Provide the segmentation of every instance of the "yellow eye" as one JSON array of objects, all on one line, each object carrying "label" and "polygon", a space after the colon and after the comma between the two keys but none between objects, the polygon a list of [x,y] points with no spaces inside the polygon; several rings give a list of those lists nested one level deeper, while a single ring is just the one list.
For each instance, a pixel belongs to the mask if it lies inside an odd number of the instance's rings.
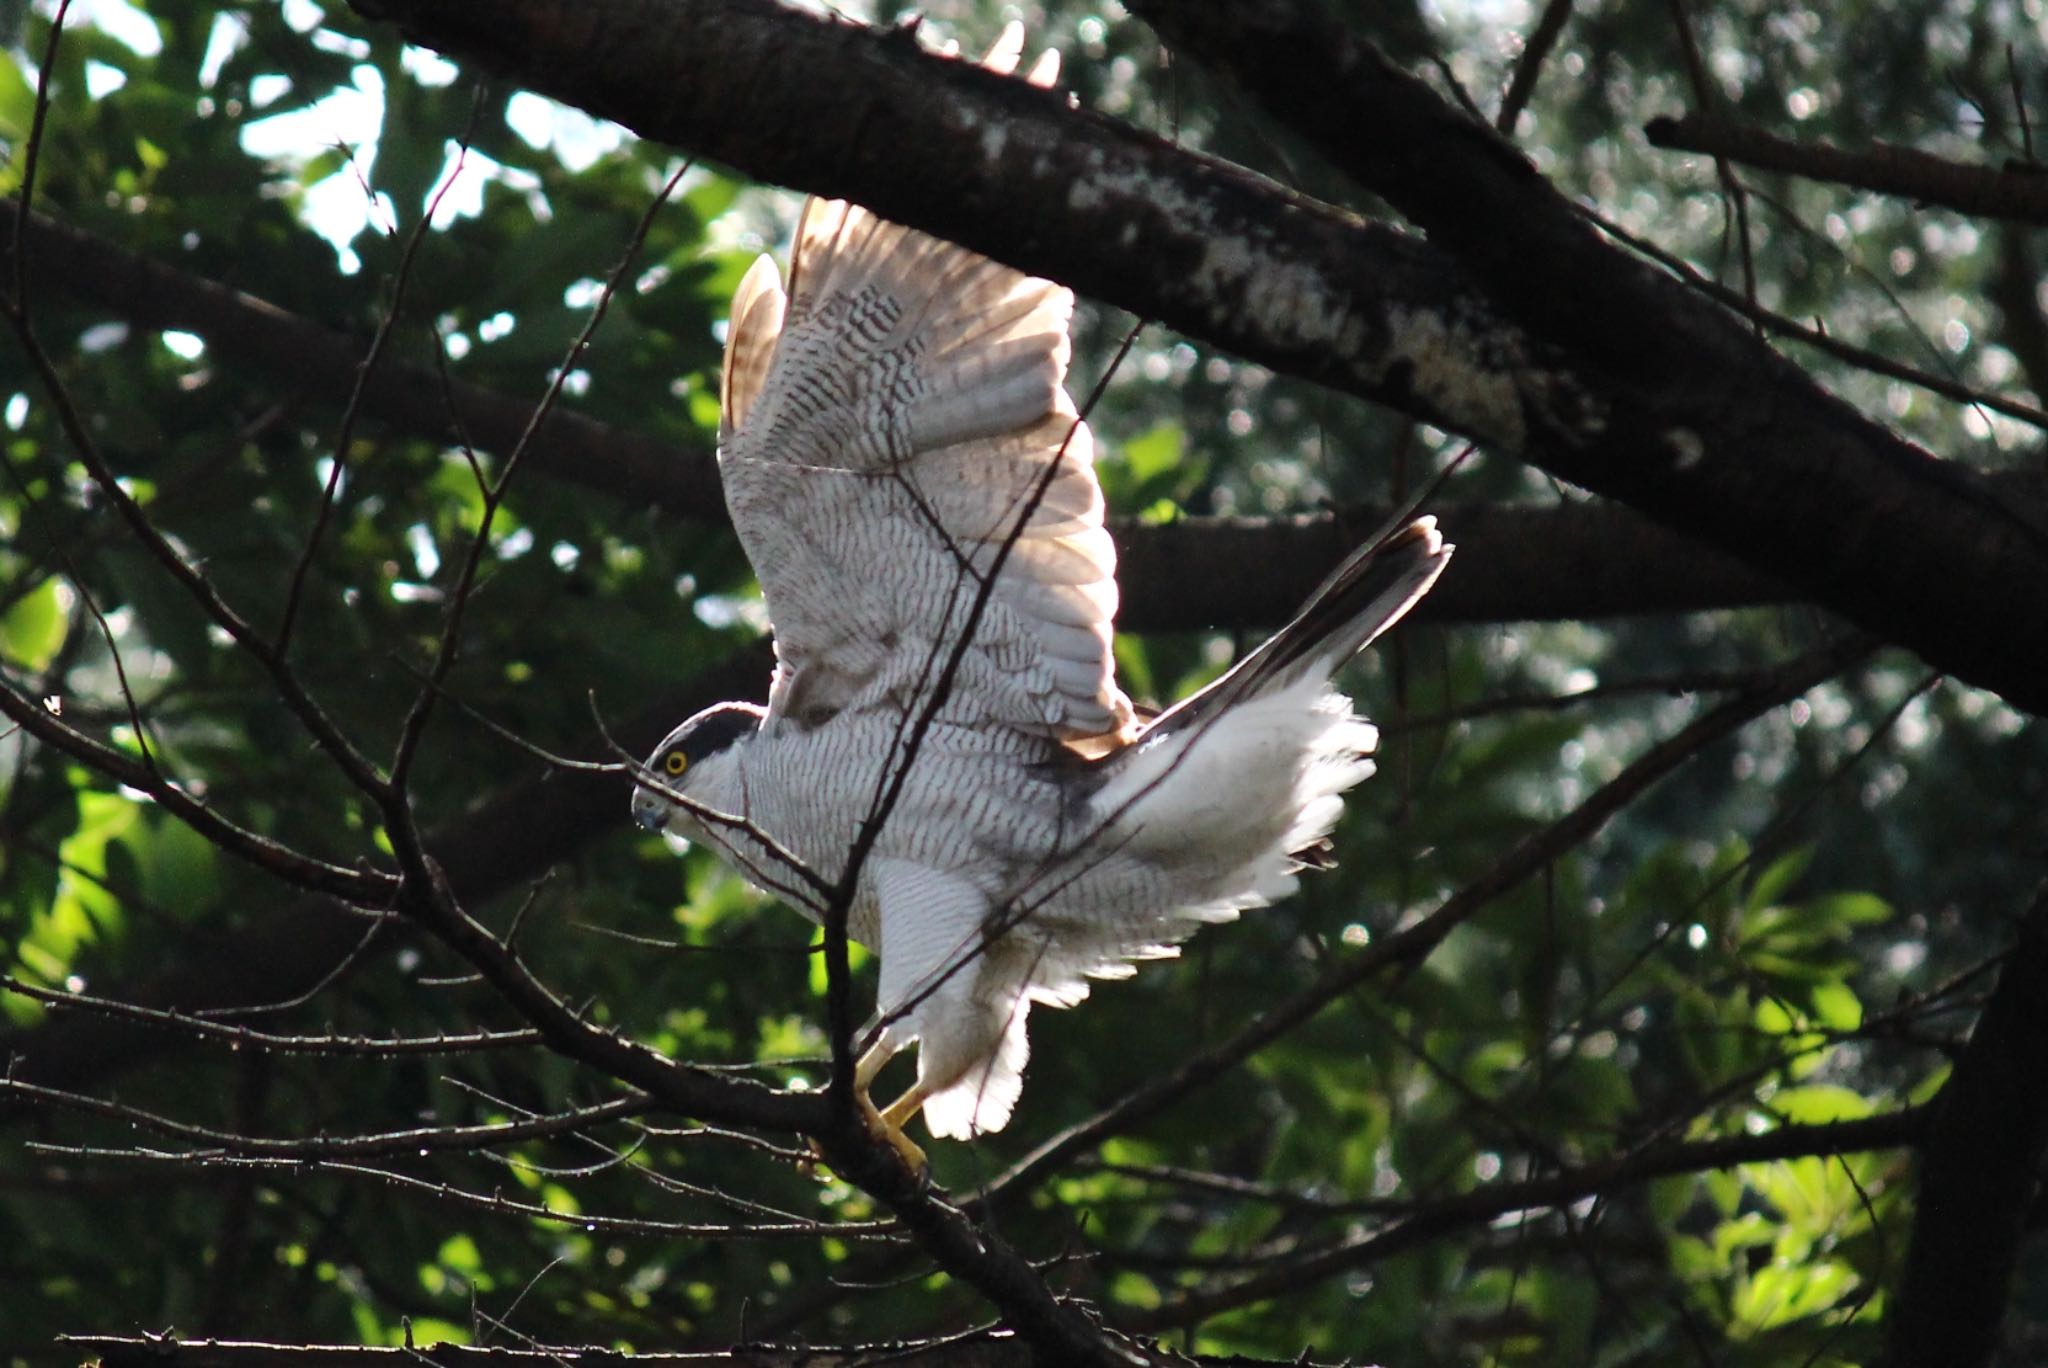
[{"label": "yellow eye", "polygon": [[686,754],[679,750],[669,752],[665,759],[664,764],[667,773],[671,776],[681,776],[687,768],[689,762]]}]

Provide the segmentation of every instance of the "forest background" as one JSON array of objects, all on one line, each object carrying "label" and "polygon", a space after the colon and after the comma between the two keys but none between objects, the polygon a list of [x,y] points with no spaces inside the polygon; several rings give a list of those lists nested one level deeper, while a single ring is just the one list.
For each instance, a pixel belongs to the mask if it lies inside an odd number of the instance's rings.
[{"label": "forest background", "polygon": [[[2040,3],[1804,4],[1793,1],[932,5],[841,19],[753,0],[122,2],[2,4],[0,351],[0,1356],[270,1363],[312,1343],[588,1357],[583,1345],[788,1364],[885,1344],[915,1363],[1367,1360],[1390,1365],[2036,1363],[2048,1354],[2048,1261],[2038,1180],[2048,1133],[2043,703],[2048,703],[2048,320],[2038,254],[2048,192],[2033,142],[2048,83]],[[755,254],[785,248],[801,191],[840,195],[1078,288],[1077,358],[1124,564],[1119,667],[1131,693],[1166,702],[1204,683],[1285,616],[1350,543],[1469,450],[1429,504],[1461,551],[1418,617],[1345,677],[1387,736],[1379,776],[1352,797],[1332,873],[1070,1012],[1039,1014],[1023,1107],[1001,1135],[934,1148],[929,1186],[866,1141],[831,1075],[872,973],[700,851],[681,862],[630,823],[621,765],[699,705],[766,689],[762,614],[715,483],[716,373],[726,300]],[[976,54],[1013,18],[1067,59],[1060,93],[1035,93],[934,54],[946,40]]]}]

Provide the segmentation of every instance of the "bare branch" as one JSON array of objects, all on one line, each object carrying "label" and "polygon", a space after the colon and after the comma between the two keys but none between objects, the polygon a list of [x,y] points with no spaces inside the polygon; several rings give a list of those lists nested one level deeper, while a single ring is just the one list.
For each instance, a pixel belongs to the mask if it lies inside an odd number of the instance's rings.
[{"label": "bare branch", "polygon": [[[602,287],[583,326],[551,378],[549,386],[496,477],[485,490],[480,519],[452,591],[436,657],[429,673],[429,685],[421,689],[404,721],[390,768],[393,805],[405,807],[405,813],[386,812],[404,826],[412,827],[405,790],[406,779],[442,686],[459,653],[464,618],[483,556],[489,547],[492,524],[533,437],[556,407],[564,384],[607,314],[625,273],[631,268],[657,215],[689,168],[679,166],[645,208],[618,261]],[[429,210],[417,231],[423,233],[432,216]],[[406,265],[410,264],[412,249],[409,245]]]},{"label": "bare branch", "polygon": [[332,516],[349,461],[364,390],[382,362],[404,310],[406,293],[420,249],[424,243],[442,199],[464,171],[479,104],[472,102],[471,126],[460,142],[458,155],[409,235],[391,286],[391,297],[367,350],[353,368],[354,381],[334,442],[313,525],[307,533],[289,581],[273,648],[280,659],[287,657],[308,574],[316,558],[323,535]]},{"label": "bare branch", "polygon": [[[23,153],[22,180],[17,202],[23,219],[32,213],[39,166],[49,108],[51,83],[71,0],[59,0],[51,22],[50,36],[40,59],[31,124]],[[20,228],[18,222],[13,237],[12,288],[5,310],[17,321],[25,319],[28,311],[26,256],[22,248]]]},{"label": "bare branch", "polygon": [[[1982,407],[2037,427],[2048,428],[2048,412],[2031,403],[1970,386],[1957,379],[1903,363],[1882,353],[1844,341],[1820,327],[1810,326],[1761,307],[1696,270],[1690,264],[1595,212],[1581,210],[1604,234],[1659,263],[1694,289],[1761,325],[1767,333],[1795,340],[1864,371],[1910,384],[1953,401]],[[1769,204],[1769,196],[1758,196]]]},{"label": "bare branch", "polygon": [[570,1134],[590,1124],[643,1115],[653,1104],[647,1096],[638,1094],[529,1120],[468,1126],[432,1126],[403,1131],[340,1137],[253,1137],[186,1123],[137,1107],[0,1077],[0,1096],[11,1095],[44,1104],[140,1126],[172,1138],[210,1147],[206,1150],[178,1158],[248,1157],[305,1160],[371,1157],[444,1151],[471,1151],[495,1145]]},{"label": "bare branch", "polygon": [[295,887],[323,893],[364,906],[375,906],[386,900],[397,885],[387,874],[338,866],[301,853],[270,838],[237,825],[147,765],[68,726],[38,700],[22,696],[6,682],[0,680],[0,713],[38,740],[83,763],[104,777],[148,795],[171,815],[224,850]]},{"label": "bare branch", "polygon": [[498,1192],[483,1193],[397,1171],[346,1160],[248,1156],[62,1146],[31,1141],[28,1149],[105,1164],[118,1163],[152,1165],[188,1174],[216,1170],[232,1173],[278,1172],[289,1175],[321,1175],[372,1183],[493,1215],[599,1233],[657,1239],[717,1239],[844,1238],[860,1241],[890,1240],[896,1228],[885,1222],[784,1221],[708,1222],[613,1216],[598,1212],[564,1211],[536,1202],[507,1197]]},{"label": "bare branch", "polygon": [[2001,169],[1959,162],[1900,145],[1873,141],[1867,150],[1850,150],[1819,142],[1795,143],[1758,128],[1719,117],[1694,114],[1653,119],[1643,129],[1652,145],[1672,150],[1696,152],[1755,167],[1905,198],[1919,205],[1934,205],[1966,214],[2048,226],[2048,180],[2038,166],[2020,162]]},{"label": "bare branch", "polygon": [[[1756,274],[1750,234],[1747,194],[1726,158],[1715,157],[1716,174],[1732,212],[1733,224],[1724,223],[1724,232],[1731,226],[1738,242],[1743,276],[1742,297],[1753,312],[1757,306]],[[1712,107],[1717,92],[1709,80],[1686,5],[1686,0],[1668,0],[1674,28],[1695,101],[1703,108]]]},{"label": "bare branch", "polygon": [[226,601],[203,572],[193,564],[158,530],[106,461],[25,314],[12,314],[15,331],[65,436],[101,494],[116,511],[133,536],[212,621],[268,673],[285,705],[348,779],[368,795],[377,795],[386,781],[356,749],[304,687],[287,662]]},{"label": "bare branch", "polygon": [[14,993],[55,1009],[96,1012],[199,1038],[222,1041],[234,1047],[290,1054],[372,1057],[461,1054],[531,1045],[539,1041],[538,1033],[530,1029],[474,1032],[417,1037],[381,1037],[334,1034],[280,1034],[224,1023],[172,1010],[153,1008],[107,997],[39,988],[8,976],[0,976],[0,993]]},{"label": "bare branch", "polygon": [[[139,1337],[95,1336],[65,1337],[61,1342],[69,1351],[91,1356],[108,1368],[413,1368],[421,1363],[443,1368],[610,1368],[622,1358],[610,1349],[540,1346],[516,1349],[442,1343],[391,1348],[177,1339],[169,1336],[146,1335]],[[750,1345],[725,1351],[663,1352],[635,1351],[630,1361],[651,1368],[715,1368],[865,1368],[886,1363],[891,1368],[1027,1368],[1035,1361],[1028,1346],[1007,1330],[993,1330],[933,1341],[903,1342],[847,1347]],[[1250,1360],[1234,1360],[1244,1368],[1253,1368]]]},{"label": "bare branch", "polygon": [[1995,989],[1933,1107],[1930,1128],[1920,1158],[1914,1221],[1901,1280],[1887,1307],[1884,1363],[1892,1368],[1938,1362],[1965,1367],[1993,1362],[2044,1154],[2048,1152],[2048,1091],[2039,1086],[2048,1060],[2048,922],[2048,885],[2022,917]]},{"label": "bare branch", "polygon": [[[624,792],[609,768],[596,772],[549,773],[506,787],[481,806],[424,838],[459,898],[477,904],[531,879],[624,821]],[[310,898],[279,907],[273,917],[202,956],[161,966],[106,996],[209,1016],[264,1007],[325,982],[356,953],[364,931],[361,916],[347,914],[326,898]],[[20,1059],[15,1077],[79,1091],[154,1060],[184,1037],[95,1014],[74,1013],[32,1029],[0,1036],[0,1053]],[[650,748],[678,717],[760,685],[769,670],[766,647],[737,654],[622,726],[621,736],[628,744]],[[354,901],[374,906],[389,902],[391,889],[381,883]],[[0,689],[0,713],[14,695]]]},{"label": "bare branch", "polygon": [[1607,1197],[1658,1178],[1798,1157],[1833,1156],[1916,1145],[1925,1132],[1929,1107],[1911,1107],[1874,1117],[1828,1124],[1783,1126],[1756,1134],[1739,1134],[1645,1149],[1527,1180],[1491,1184],[1451,1196],[1374,1204],[1398,1218],[1377,1228],[1289,1256],[1270,1258],[1259,1272],[1216,1288],[1177,1297],[1156,1308],[1120,1317],[1126,1327],[1147,1334],[1194,1323],[1233,1308],[1309,1290],[1328,1277],[1370,1264],[1458,1230],[1515,1212],[1562,1207],[1592,1196]]},{"label": "bare branch", "polygon": [[1533,95],[1544,64],[1571,17],[1573,0],[1547,0],[1544,9],[1518,57],[1508,86],[1495,117],[1494,127],[1505,136],[1512,137],[1520,116]]}]

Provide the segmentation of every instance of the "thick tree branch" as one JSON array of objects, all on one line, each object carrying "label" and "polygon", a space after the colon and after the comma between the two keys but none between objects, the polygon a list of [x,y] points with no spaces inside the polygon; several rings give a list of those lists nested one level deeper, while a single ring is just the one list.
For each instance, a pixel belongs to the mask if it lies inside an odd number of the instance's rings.
[{"label": "thick tree branch", "polygon": [[2048,396],[2048,319],[2035,292],[2042,274],[2033,247],[2033,231],[2009,225],[1997,229],[1996,265],[1986,281],[1986,298],[1998,312],[1997,339],[2015,355],[2026,383],[2036,396]]},{"label": "thick tree branch", "polygon": [[[268,379],[287,391],[342,405],[351,400],[367,339],[351,336],[217,281],[144,256],[38,213],[21,220],[17,203],[0,200],[0,252],[8,253],[18,223],[22,256],[33,262],[39,283],[100,307],[142,329],[191,331],[240,373]],[[709,450],[689,451],[558,407],[529,442],[524,460],[552,476],[589,484],[594,478],[631,505],[651,504],[687,515],[723,519],[723,500]],[[484,450],[512,451],[533,415],[534,403],[456,381],[446,386],[431,368],[386,362],[364,378],[359,403],[363,412],[397,428],[451,444],[465,436]]]},{"label": "thick tree branch", "polygon": [[1964,1368],[1993,1362],[2021,1246],[2040,1187],[2042,1162],[2048,1148],[2048,1010],[2048,889],[2044,889],[2024,918],[1990,999],[1938,1098],[1919,1163],[1918,1199],[1902,1278],[1886,1312],[1886,1364],[1896,1368],[1933,1364]]},{"label": "thick tree branch", "polygon": [[[1793,595],[1784,585],[1618,506],[1583,504],[1525,509],[1472,505],[1437,509],[1463,551],[1456,569],[1424,602],[1417,616],[1438,621],[1570,620],[1783,602]],[[240,375],[263,377],[287,391],[338,404],[350,398],[351,378],[365,342],[220,283],[152,260],[70,226],[33,213],[22,225],[25,249],[42,281],[143,328],[192,331]],[[1255,627],[1284,621],[1355,540],[1380,522],[1384,510],[1362,510],[1347,518],[1188,519],[1166,526],[1125,521],[1116,527],[1124,605],[1118,621],[1127,630]],[[542,474],[690,520],[723,525],[727,515],[711,452],[669,444],[558,406],[530,440],[525,460]],[[388,360],[369,376],[360,399],[364,412],[400,430],[443,442],[456,440],[456,427],[483,451],[509,452],[532,416],[533,404],[459,381],[444,388],[434,372]],[[0,235],[17,215],[13,203],[0,200]]]},{"label": "thick tree branch", "polygon": [[[2032,710],[2048,707],[2048,530],[2008,504],[1975,472],[1936,460],[1837,401],[1727,314],[1608,243],[1509,145],[1384,58],[1312,0],[1268,0],[1235,6],[1182,6],[1133,0],[1166,40],[1221,69],[1339,166],[1425,229],[1559,368],[1547,393],[1521,387],[1522,451],[1534,462],[1769,570],[1875,632],[1912,646],[1934,663]],[[2003,596],[2015,573],[2043,591],[2021,608]]]},{"label": "thick tree branch", "polygon": [[[1578,620],[1780,603],[1797,598],[1786,585],[1619,506],[1601,503],[1566,503],[1542,508],[1465,504],[1431,506],[1460,554],[1413,616],[1419,621],[1484,623],[1558,619]],[[1191,518],[1163,525],[1123,524],[1115,529],[1119,544],[1120,628],[1134,631],[1268,626],[1288,619],[1343,554],[1383,521],[1386,510],[1355,510],[1340,519],[1325,515],[1269,519]]]},{"label": "thick tree branch", "polygon": [[1957,162],[1908,147],[1875,141],[1865,150],[1849,150],[1822,143],[1797,143],[1758,128],[1715,117],[1692,114],[1652,119],[1643,129],[1652,146],[1699,153],[1753,167],[1905,198],[1918,204],[1939,206],[1967,214],[2048,226],[2048,177],[2040,167],[2017,163],[2002,169]]},{"label": "thick tree branch", "polygon": [[1429,245],[1305,199],[1233,167],[1067,106],[1064,98],[920,51],[907,39],[748,0],[513,0],[483,9],[453,0],[355,0],[364,14],[396,21],[411,38],[763,179],[844,197],[1277,368],[1365,396],[1492,443],[1710,543],[2025,708],[2048,707],[2048,539],[1967,471],[1941,464],[1835,400],[1721,312],[1598,238],[1508,146],[1310,6],[1278,2],[1226,6],[1141,4],[1169,40],[1208,59],[1431,232]]}]

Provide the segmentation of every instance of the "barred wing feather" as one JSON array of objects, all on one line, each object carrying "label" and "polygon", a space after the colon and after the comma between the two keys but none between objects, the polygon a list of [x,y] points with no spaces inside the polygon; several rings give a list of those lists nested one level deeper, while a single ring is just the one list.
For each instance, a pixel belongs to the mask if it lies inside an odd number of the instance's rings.
[{"label": "barred wing feather", "polygon": [[1072,294],[843,202],[811,201],[801,219],[786,298],[766,257],[749,272],[736,297],[726,359],[721,465],[731,515],[760,579],[777,640],[778,669],[770,716],[806,726],[861,702],[901,697],[933,676],[1004,545],[1011,546],[947,704],[949,715],[1071,741],[1121,731],[1131,723],[1130,703],[1115,685],[1110,644],[1117,600],[1114,548],[1105,530],[1090,435],[1064,388]]}]

